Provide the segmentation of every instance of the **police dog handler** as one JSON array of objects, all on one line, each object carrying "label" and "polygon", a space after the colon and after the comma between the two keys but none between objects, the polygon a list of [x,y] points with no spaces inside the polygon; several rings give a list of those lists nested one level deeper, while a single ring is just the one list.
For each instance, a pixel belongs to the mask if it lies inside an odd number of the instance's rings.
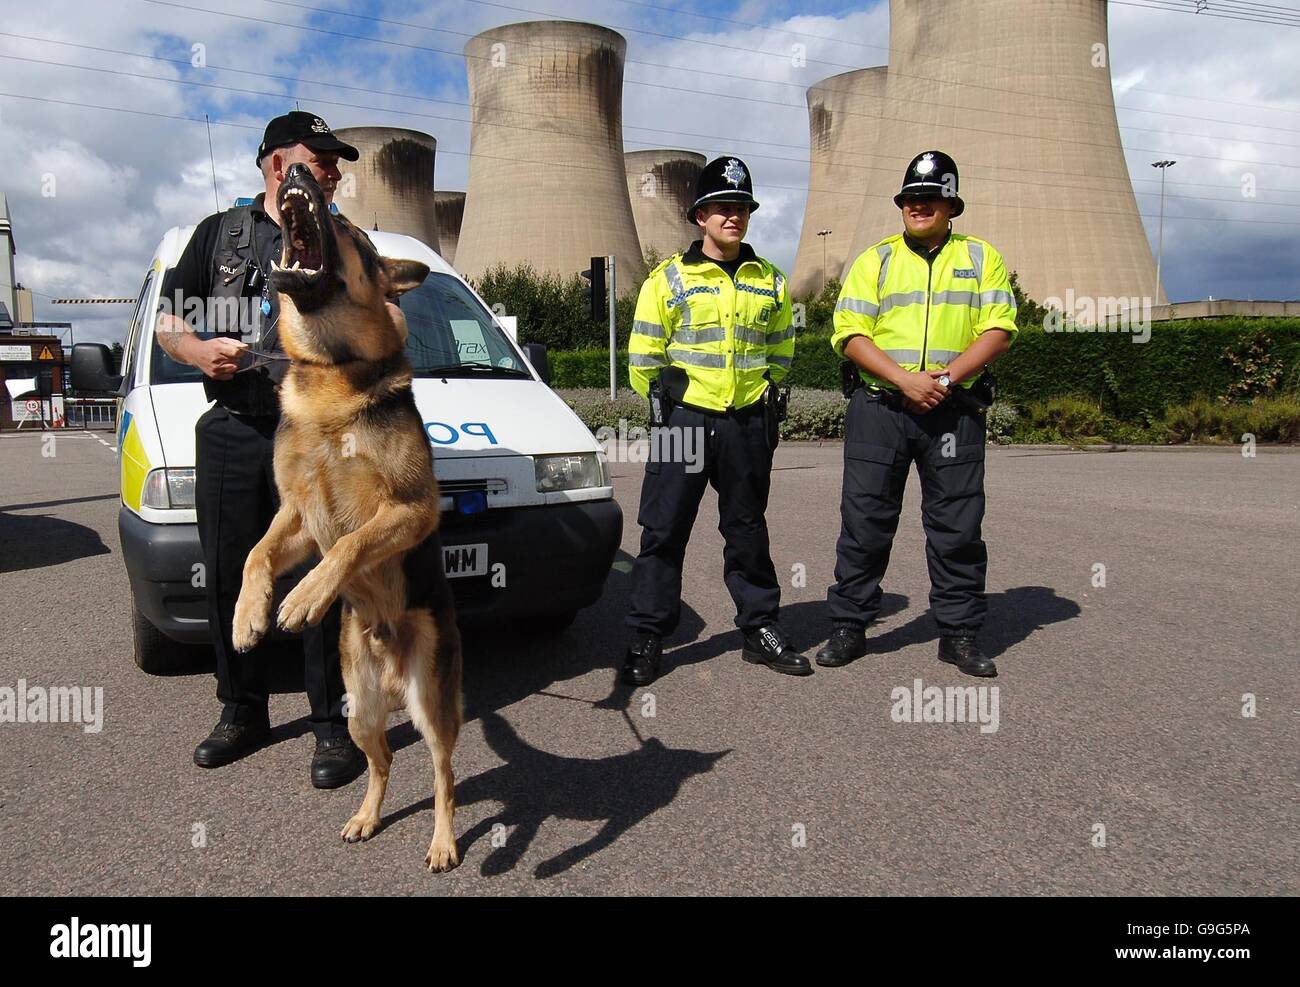
[{"label": "police dog handler", "polygon": [[[281,257],[281,232],[275,198],[291,164],[304,163],[330,200],[340,177],[337,159],[358,160],[358,150],[338,139],[321,118],[297,110],[269,121],[256,157],[266,187],[253,203],[210,216],[199,224],[175,268],[165,275],[157,334],[160,345],[174,359],[203,371],[206,397],[215,403],[196,423],[196,511],[205,567],[208,621],[216,660],[217,695],[223,707],[218,724],[194,751],[195,764],[209,769],[226,765],[263,746],[269,738],[266,642],[242,655],[231,643],[232,620],[247,555],[267,530],[278,506],[272,466],[273,440],[279,417],[278,383],[289,363],[275,358],[278,297],[272,286],[272,263]],[[311,767],[311,781],[317,788],[334,788],[350,782],[367,764],[348,734],[338,645],[340,606],[336,602],[319,626],[303,629],[304,676],[316,746]],[[190,325],[181,318],[189,299],[198,299],[212,316],[204,325]]]},{"label": "police dog handler", "polygon": [[922,517],[931,587],[930,606],[940,631],[939,658],[974,676],[996,676],[995,663],[980,652],[976,638],[985,620],[987,551],[983,540],[985,427],[981,409],[991,397],[988,379],[971,391],[982,371],[1008,349],[1016,332],[1016,305],[1001,255],[984,240],[952,232],[951,221],[964,213],[955,161],[941,151],[926,151],[911,161],[895,203],[901,210],[905,232],[882,240],[853,261],[834,312],[833,349],[852,363],[850,381],[853,391],[846,418],[840,537],[837,542],[836,581],[827,594],[834,632],[815,660],[823,666],[841,666],[866,652],[865,628],[879,615],[882,583],[899,518],[909,466],[915,461],[922,488]]},{"label": "police dog handler", "polygon": [[629,372],[632,388],[651,401],[651,424],[701,436],[702,462],[685,462],[686,456],[655,456],[673,443],[654,442],[643,482],[638,520],[642,528],[641,550],[631,573],[631,602],[627,623],[633,635],[621,676],[628,685],[647,685],[659,675],[663,639],[679,624],[683,558],[705,486],[710,483],[719,495],[719,528],[724,538],[724,580],[737,609],[736,623],[744,635],[743,659],[791,675],[812,674],[808,659],[792,649],[777,622],[780,591],[771,557],[765,516],[780,408],[776,385],[789,371],[794,352],[793,311],[784,274],[743,242],[751,213],[758,208],[748,170],[738,157],[722,157],[711,162],[702,170],[688,218],[701,229],[703,238],[654,268],[641,288],[629,345]]}]

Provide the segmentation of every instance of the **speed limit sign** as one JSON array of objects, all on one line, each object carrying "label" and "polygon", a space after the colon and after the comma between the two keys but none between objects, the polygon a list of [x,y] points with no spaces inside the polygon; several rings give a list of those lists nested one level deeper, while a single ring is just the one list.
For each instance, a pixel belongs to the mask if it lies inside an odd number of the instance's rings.
[{"label": "speed limit sign", "polygon": [[26,403],[26,412],[34,414],[39,413],[41,409],[41,403],[37,400],[28,400]]}]

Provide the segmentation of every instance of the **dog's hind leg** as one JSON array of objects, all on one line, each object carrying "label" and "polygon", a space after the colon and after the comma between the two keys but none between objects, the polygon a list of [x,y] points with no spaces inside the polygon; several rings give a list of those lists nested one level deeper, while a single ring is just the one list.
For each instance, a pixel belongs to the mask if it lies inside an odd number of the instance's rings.
[{"label": "dog's hind leg", "polygon": [[408,707],[413,723],[429,745],[434,767],[434,832],[425,863],[433,872],[450,870],[459,864],[453,821],[455,803],[452,757],[462,720],[460,687],[461,663],[459,636],[453,616],[448,623],[435,626],[430,611],[412,610],[405,616],[410,636],[402,635],[409,644],[404,656],[407,670]]},{"label": "dog's hind leg", "polygon": [[368,840],[380,826],[380,811],[387,787],[392,758],[385,731],[388,705],[381,683],[381,659],[372,654],[365,632],[351,607],[346,607],[340,637],[340,654],[346,688],[351,700],[351,710],[348,720],[350,736],[367,757],[369,773],[365,798],[359,810],[344,826],[340,835],[348,843]]}]

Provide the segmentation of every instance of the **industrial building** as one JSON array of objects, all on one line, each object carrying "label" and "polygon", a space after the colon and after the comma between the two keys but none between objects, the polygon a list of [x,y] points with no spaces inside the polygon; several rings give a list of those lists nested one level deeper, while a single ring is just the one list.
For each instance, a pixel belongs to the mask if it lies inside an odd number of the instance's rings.
[{"label": "industrial building", "polygon": [[656,150],[627,151],[624,156],[627,185],[639,241],[643,255],[661,260],[686,247],[701,236],[699,227],[687,219],[686,212],[694,201],[697,181],[706,161],[704,154],[682,150]]},{"label": "industrial building", "polygon": [[619,295],[629,293],[643,262],[625,176],[622,125],[622,95],[626,41],[620,34],[601,26],[567,21],[545,21],[505,25],[479,34],[465,44],[472,124],[468,186],[456,266],[468,278],[478,278],[492,266],[531,265],[539,271],[571,276],[589,267],[591,256],[612,254],[617,258]]},{"label": "industrial building", "polygon": [[795,298],[818,294],[826,280],[840,277],[857,231],[857,220],[862,211],[869,171],[866,165],[881,151],[878,123],[886,90],[887,66],[850,71],[827,79],[807,89],[810,145],[809,192],[790,287]]},{"label": "industrial building", "polygon": [[[1121,143],[1113,99],[1109,61],[1107,4],[1098,0],[982,0],[976,17],[967,5],[941,0],[890,0],[890,62],[875,142],[876,155],[864,155],[864,201],[844,268],[867,246],[903,228],[893,198],[910,157],[927,148],[943,149],[957,160],[966,212],[953,227],[987,239],[999,249],[1029,295],[1040,302],[1054,297],[1154,299],[1158,296],[1153,255],[1138,210]],[[810,193],[810,210],[825,210]],[[863,113],[874,115],[869,99]]]},{"label": "industrial building", "polygon": [[463,218],[466,194],[462,191],[436,191],[434,199],[440,245],[439,254],[450,264],[455,265],[456,250]]},{"label": "industrial building", "polygon": [[436,139],[419,131],[388,127],[349,127],[334,131],[340,139],[355,146],[360,154],[358,161],[350,162],[340,159],[337,166],[343,176],[336,198],[339,209],[348,219],[363,229],[379,229],[417,237],[435,250],[439,249],[439,233],[434,196]]}]

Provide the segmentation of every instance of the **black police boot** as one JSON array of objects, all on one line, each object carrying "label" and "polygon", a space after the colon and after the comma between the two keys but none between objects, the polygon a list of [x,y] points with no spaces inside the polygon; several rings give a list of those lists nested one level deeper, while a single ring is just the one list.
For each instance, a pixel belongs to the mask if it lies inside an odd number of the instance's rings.
[{"label": "black police boot", "polygon": [[742,656],[745,661],[756,664],[763,664],[780,673],[798,676],[813,675],[813,669],[806,657],[790,648],[788,641],[778,625],[772,624],[746,635]]},{"label": "black police boot", "polygon": [[660,673],[660,662],[662,655],[662,643],[659,635],[649,634],[642,634],[628,647],[620,677],[624,684],[635,686],[645,686],[656,680]]},{"label": "black police boot", "polygon": [[311,779],[313,786],[319,789],[333,789],[348,784],[366,770],[368,762],[365,755],[347,735],[317,739],[311,766]]},{"label": "black police boot", "polygon": [[983,654],[977,644],[974,634],[941,636],[938,652],[939,660],[956,666],[966,674],[979,677],[996,677],[997,671],[994,661]]},{"label": "black police boot", "polygon": [[849,626],[837,626],[826,644],[815,656],[816,664],[826,667],[839,667],[847,664],[851,661],[866,654],[866,637],[863,629]]},{"label": "black police boot", "polygon": [[223,720],[218,722],[209,736],[196,747],[193,757],[195,765],[204,768],[215,768],[224,766],[242,758],[266,745],[269,740],[269,724],[262,720],[240,723],[234,723]]}]

